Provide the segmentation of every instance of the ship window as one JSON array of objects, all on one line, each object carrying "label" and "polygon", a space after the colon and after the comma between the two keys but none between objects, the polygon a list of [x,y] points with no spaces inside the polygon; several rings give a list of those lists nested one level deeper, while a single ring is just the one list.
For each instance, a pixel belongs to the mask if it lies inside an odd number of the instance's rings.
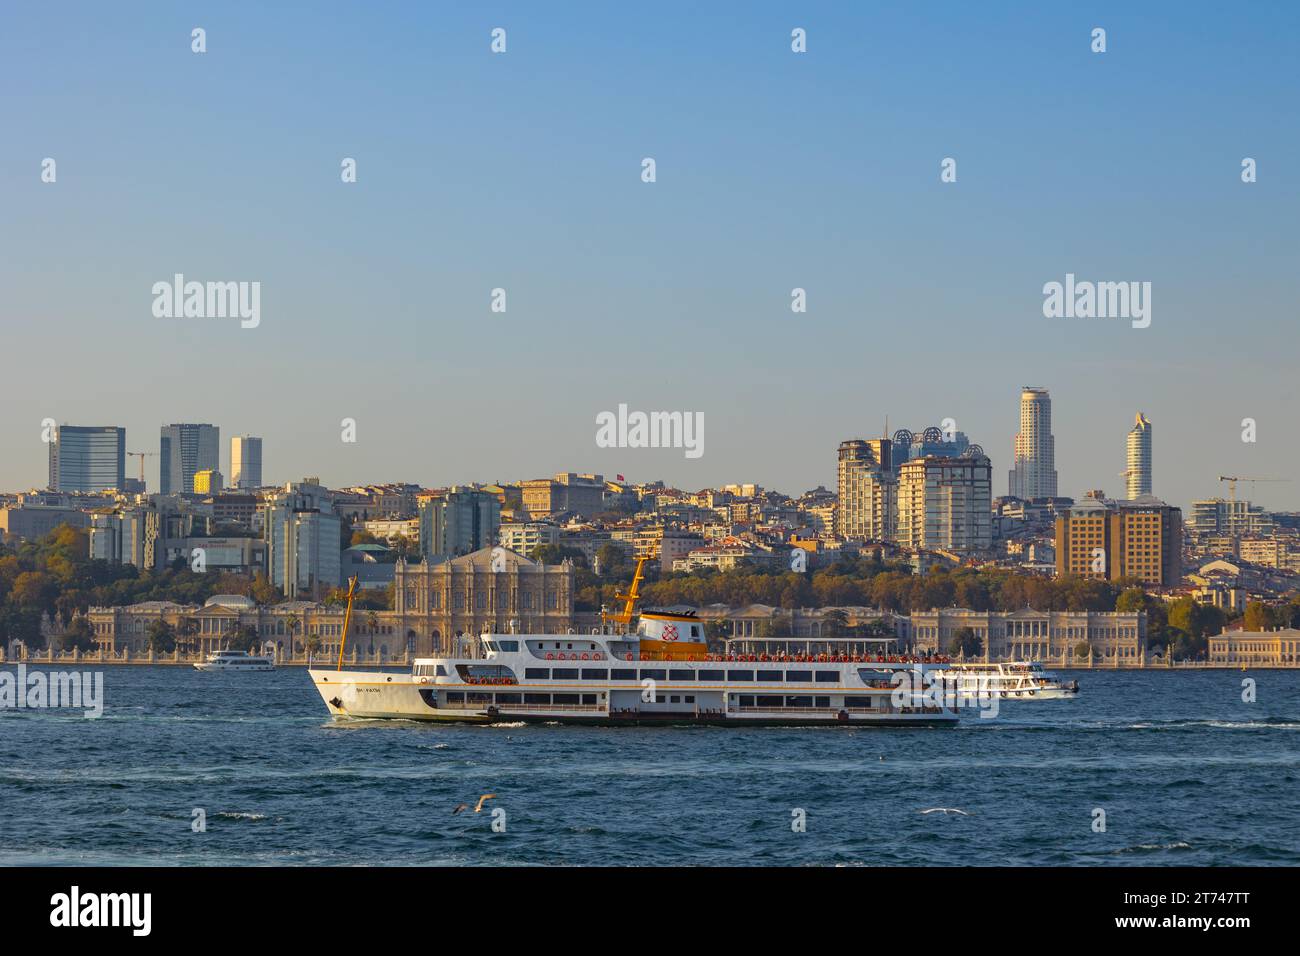
[{"label": "ship window", "polygon": [[583,680],[604,680],[609,678],[609,671],[606,669],[592,669],[584,668],[581,672],[581,676]]},{"label": "ship window", "polygon": [[669,698],[669,702],[675,704],[680,703],[680,699],[679,695],[673,695]]},{"label": "ship window", "polygon": [[828,708],[831,706],[829,696],[817,696],[815,700],[814,706],[821,708]]},{"label": "ship window", "polygon": [[695,678],[695,671],[688,669],[670,669],[668,679],[675,681],[693,681]]},{"label": "ship window", "polygon": [[792,670],[786,672],[786,680],[790,682],[810,682],[812,677],[812,672],[804,670]]},{"label": "ship window", "polygon": [[829,683],[838,683],[840,678],[839,672],[835,671],[816,671],[815,676],[816,682]]},{"label": "ship window", "polygon": [[611,679],[616,680],[636,680],[636,669],[617,668],[612,670],[611,675]]},{"label": "ship window", "polygon": [[436,676],[447,676],[447,673],[443,665],[436,665]]},{"label": "ship window", "polygon": [[525,679],[531,680],[540,679],[548,679],[550,675],[549,669],[545,668],[525,668]]},{"label": "ship window", "polygon": [[754,695],[739,695],[739,705],[742,707],[750,707],[754,706]]},{"label": "ship window", "polygon": [[711,669],[707,670],[698,670],[698,679],[702,681],[720,681],[724,680],[724,672],[721,670],[715,670]]},{"label": "ship window", "polygon": [[576,668],[556,668],[552,670],[551,675],[553,679],[578,679],[579,670]]},{"label": "ship window", "polygon": [[547,694],[530,693],[524,695],[524,703],[529,704],[550,704],[551,695]]},{"label": "ship window", "polygon": [[464,700],[464,692],[448,692],[446,698],[448,703],[462,703]]},{"label": "ship window", "polygon": [[730,681],[753,681],[753,672],[749,670],[727,670],[727,679]]},{"label": "ship window", "polygon": [[496,702],[499,704],[519,704],[521,701],[521,695],[517,693],[498,693],[496,696]]},{"label": "ship window", "polygon": [[868,696],[846,696],[844,706],[855,708],[868,708],[873,706],[872,698]]},{"label": "ship window", "polygon": [[698,625],[691,625],[690,632],[690,636],[693,638],[698,638],[700,635],[700,629]]},{"label": "ship window", "polygon": [[499,640],[495,642],[498,649],[503,652],[517,652],[519,649],[519,642],[515,640]]},{"label": "ship window", "polygon": [[558,693],[553,695],[552,699],[554,704],[560,704],[571,705],[578,704],[580,699],[580,695],[569,693]]},{"label": "ship window", "polygon": [[582,694],[582,705],[595,705],[597,702],[597,696],[594,694]]},{"label": "ship window", "polygon": [[642,669],[640,672],[640,679],[667,680],[667,671],[664,669]]},{"label": "ship window", "polygon": [[779,695],[756,695],[756,702],[758,707],[783,707],[784,697]]},{"label": "ship window", "polygon": [[786,706],[793,707],[812,707],[812,698],[809,696],[788,696],[786,699]]},{"label": "ship window", "polygon": [[782,679],[782,673],[778,670],[758,670],[756,679],[761,682],[780,682]]}]

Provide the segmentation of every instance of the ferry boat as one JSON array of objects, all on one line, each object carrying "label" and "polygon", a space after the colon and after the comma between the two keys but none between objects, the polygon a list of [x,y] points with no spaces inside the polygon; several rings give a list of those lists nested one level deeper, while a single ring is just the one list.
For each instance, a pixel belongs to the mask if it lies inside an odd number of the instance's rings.
[{"label": "ferry boat", "polygon": [[944,681],[945,689],[967,699],[985,698],[1037,700],[1060,699],[1074,699],[1079,695],[1078,681],[1064,681],[1051,672],[1044,670],[1041,663],[1024,661],[998,663],[949,663],[939,670],[938,677]]},{"label": "ferry boat", "polygon": [[[331,716],[481,723],[520,721],[595,725],[950,726],[959,720],[955,710],[917,685],[917,676],[942,664],[869,651],[880,646],[880,640],[812,640],[730,641],[724,652],[710,653],[702,621],[689,612],[647,610],[635,615],[643,561],[639,561],[629,593],[619,595],[625,606],[591,634],[488,634],[461,640],[453,655],[416,659],[410,673],[343,670],[343,642],[336,670],[311,669],[310,676]],[[344,625],[344,642],[350,617],[350,602]]]},{"label": "ferry boat", "polygon": [[269,656],[251,655],[247,652],[234,650],[223,650],[209,654],[203,662],[198,662],[193,665],[196,669],[204,671],[266,671],[273,670],[275,666],[273,658]]}]

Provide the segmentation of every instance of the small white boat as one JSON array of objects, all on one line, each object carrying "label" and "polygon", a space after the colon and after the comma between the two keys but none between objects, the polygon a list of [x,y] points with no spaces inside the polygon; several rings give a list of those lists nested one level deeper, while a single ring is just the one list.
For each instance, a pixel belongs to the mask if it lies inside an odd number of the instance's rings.
[{"label": "small white boat", "polygon": [[1040,662],[1014,661],[999,663],[947,663],[938,674],[950,690],[955,690],[958,695],[995,697],[1000,700],[1015,699],[1028,700],[1073,699],[1079,695],[1078,681],[1064,681],[1053,673],[1044,670]]},{"label": "small white boat", "polygon": [[196,669],[204,671],[266,671],[273,670],[275,665],[271,656],[252,655],[245,651],[224,650],[209,654],[205,661],[193,665]]}]

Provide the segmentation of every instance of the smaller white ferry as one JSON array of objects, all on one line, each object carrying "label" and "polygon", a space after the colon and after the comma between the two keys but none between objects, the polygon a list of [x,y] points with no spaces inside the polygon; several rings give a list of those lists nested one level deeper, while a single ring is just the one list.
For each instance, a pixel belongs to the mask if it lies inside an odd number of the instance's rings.
[{"label": "smaller white ferry", "polygon": [[275,666],[273,658],[269,656],[252,655],[245,651],[231,650],[223,650],[208,654],[205,661],[193,664],[195,668],[202,671],[266,671],[273,670]]},{"label": "smaller white ferry", "polygon": [[1041,663],[1025,661],[996,663],[948,663],[936,675],[944,681],[946,689],[962,696],[968,695],[995,696],[999,699],[1047,700],[1052,699],[1073,699],[1079,695],[1078,681],[1064,681],[1052,672],[1045,671]]}]

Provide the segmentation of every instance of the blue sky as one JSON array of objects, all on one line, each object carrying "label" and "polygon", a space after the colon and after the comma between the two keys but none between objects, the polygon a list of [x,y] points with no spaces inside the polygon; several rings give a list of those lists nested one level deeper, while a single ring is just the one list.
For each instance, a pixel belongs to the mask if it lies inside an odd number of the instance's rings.
[{"label": "blue sky", "polygon": [[[1300,509],[1295,383],[1300,203],[1295,183],[1300,15],[1293,4],[871,4],[138,4],[8,5],[0,13],[0,313],[4,327],[0,489],[36,487],[47,477],[39,421],[125,425],[130,449],[157,451],[159,424],[198,420],[264,436],[267,481],[318,475],[329,484],[405,479],[431,485],[592,470],[695,487],[747,480],[794,493],[834,481],[837,442],[952,419],[993,457],[996,494],[1004,491],[1022,384],[1051,389],[1061,493],[1121,492],[1125,435],[1139,409],[1154,422],[1155,492],[1177,504],[1218,493],[1220,473],[1295,478],[1253,492],[1271,508]],[[1153,324],[1141,331],[1120,320],[1043,318],[1041,286],[1071,272],[1083,280],[1152,282]],[[262,323],[153,317],[151,286],[180,272],[192,279],[261,281]],[[597,448],[595,416],[618,408],[704,412],[706,452]],[[340,183],[341,158],[357,158],[358,183]],[[507,29],[508,53],[491,54],[489,31]],[[958,160],[958,182],[939,183],[942,158]],[[808,53],[789,51],[794,26],[808,30]],[[492,288],[507,289],[507,313],[489,312]],[[58,183],[40,182],[42,158],[57,159]],[[207,54],[189,51],[194,26],[207,29]],[[1259,182],[1239,181],[1245,156],[1258,160]],[[807,289],[808,313],[790,312],[793,287]],[[1094,26],[1107,29],[1107,53],[1089,51]],[[340,442],[342,418],[357,419],[357,443]],[[1244,417],[1257,419],[1258,442],[1239,440]],[[645,156],[656,159],[658,182],[640,182]]]}]

